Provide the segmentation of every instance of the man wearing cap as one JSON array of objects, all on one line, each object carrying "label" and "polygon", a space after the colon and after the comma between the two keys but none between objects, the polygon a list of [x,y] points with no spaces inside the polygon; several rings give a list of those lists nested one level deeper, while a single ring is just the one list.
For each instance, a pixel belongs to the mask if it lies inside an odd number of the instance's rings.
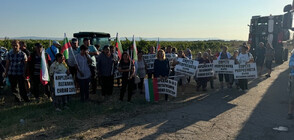
[{"label": "man wearing cap", "polygon": [[[90,44],[90,40],[88,38],[84,38],[83,40],[83,44],[87,47],[88,51],[86,53],[91,56],[90,57],[92,61],[92,63],[88,66],[90,66],[91,76],[91,89],[92,89],[91,93],[94,94],[96,93],[97,85],[97,73],[96,64],[96,60],[95,56],[99,54],[98,51],[95,46]],[[79,50],[78,52],[80,53],[80,49],[77,50]]]},{"label": "man wearing cap", "polygon": [[51,45],[48,49],[47,47],[46,52],[49,56],[50,57],[50,61],[49,65],[55,61],[55,56],[58,52],[59,54],[59,49],[61,45],[60,44],[58,41],[53,41],[53,45]]},{"label": "man wearing cap", "polygon": [[70,49],[69,54],[69,58],[67,59],[67,63],[69,67],[69,70],[72,75],[74,79],[76,79],[77,69],[75,67],[76,62],[75,57],[75,55],[79,54],[79,49],[78,42],[77,38],[72,38],[71,42],[72,50],[72,52]]}]

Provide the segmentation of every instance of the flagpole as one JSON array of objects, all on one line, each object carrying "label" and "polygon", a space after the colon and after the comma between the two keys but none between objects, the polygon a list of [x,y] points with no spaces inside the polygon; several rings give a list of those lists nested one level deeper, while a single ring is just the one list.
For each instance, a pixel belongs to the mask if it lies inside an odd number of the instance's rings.
[{"label": "flagpole", "polygon": [[[77,65],[78,69],[80,69],[78,64],[74,53],[71,46],[70,48],[69,46],[69,50],[70,49],[72,54],[74,58],[74,60]],[[64,33],[64,38],[66,38],[66,33]]]},{"label": "flagpole", "polygon": [[[131,56],[129,61],[130,61],[129,69],[131,69],[132,58],[133,60],[132,56],[133,57],[134,43],[135,39],[134,41],[134,34],[133,36],[133,43],[131,49],[131,55],[129,56]],[[131,70],[129,72],[129,76],[127,77],[130,77]]]}]

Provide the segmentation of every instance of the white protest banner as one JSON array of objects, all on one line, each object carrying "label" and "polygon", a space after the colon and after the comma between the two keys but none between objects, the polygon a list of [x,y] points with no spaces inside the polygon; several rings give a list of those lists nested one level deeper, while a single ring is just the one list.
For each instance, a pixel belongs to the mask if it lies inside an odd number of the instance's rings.
[{"label": "white protest banner", "polygon": [[223,60],[214,60],[213,63],[213,70],[216,72],[214,73],[221,74],[233,74],[234,70],[234,60],[231,60],[225,59]]},{"label": "white protest banner", "polygon": [[195,60],[191,60],[180,58],[179,58],[176,60],[180,63],[178,64],[177,64],[175,68],[175,72],[178,72],[188,76],[194,76],[197,70],[197,69],[199,62]]},{"label": "white protest banner", "polygon": [[157,86],[159,95],[160,94],[166,94],[176,97],[177,95],[177,81],[170,79],[161,79],[159,80],[158,78]]},{"label": "white protest banner", "polygon": [[257,78],[257,74],[256,63],[247,63],[249,64],[240,65],[242,64],[234,65],[234,78],[237,79],[252,79]]},{"label": "white protest banner", "polygon": [[54,74],[55,93],[56,96],[67,95],[76,94],[76,91],[74,81],[72,77],[72,75],[62,74]]},{"label": "white protest banner", "polygon": [[115,70],[114,73],[114,79],[117,79],[122,77],[122,73],[117,70]]},{"label": "white protest banner", "polygon": [[156,54],[145,54],[144,56],[143,54],[143,59],[147,66],[147,68],[148,70],[153,69],[154,69],[154,62],[156,58]]},{"label": "white protest banner", "polygon": [[177,57],[177,54],[167,53],[165,55],[167,60],[169,61],[170,68],[174,68],[173,64],[172,66],[174,59],[178,58]]},{"label": "white protest banner", "polygon": [[205,64],[199,64],[198,67],[197,72],[197,76],[196,76],[197,78],[208,77],[213,77],[214,75],[213,67],[213,63],[209,63]]}]

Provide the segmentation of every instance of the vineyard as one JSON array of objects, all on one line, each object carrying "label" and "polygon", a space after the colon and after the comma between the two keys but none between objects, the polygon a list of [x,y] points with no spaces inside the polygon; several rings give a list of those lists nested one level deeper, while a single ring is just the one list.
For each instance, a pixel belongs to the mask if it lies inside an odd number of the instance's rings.
[{"label": "vineyard", "polygon": [[[177,48],[177,50],[184,50],[188,48],[191,49],[194,55],[198,52],[202,52],[208,50],[206,49],[211,49],[213,53],[214,52],[219,51],[221,46],[226,46],[228,47],[230,52],[231,52],[239,47],[243,42],[244,41],[231,41],[215,40],[211,40],[209,41],[160,41],[161,48],[165,47],[170,46]],[[136,43],[138,50],[142,50],[143,52],[147,53],[150,46],[152,46],[156,47],[157,41],[148,41],[140,39],[141,40],[136,41]],[[23,40],[26,42],[28,50],[32,51],[35,43],[40,43],[46,48],[50,46],[50,40]],[[7,39],[1,40],[0,41],[0,46],[3,46],[9,49],[11,49],[11,43],[9,43],[13,40]],[[125,50],[132,45],[132,41],[127,39],[121,41],[124,50]],[[111,45],[115,45],[115,41],[111,41]],[[60,41],[61,45],[64,41]]]}]

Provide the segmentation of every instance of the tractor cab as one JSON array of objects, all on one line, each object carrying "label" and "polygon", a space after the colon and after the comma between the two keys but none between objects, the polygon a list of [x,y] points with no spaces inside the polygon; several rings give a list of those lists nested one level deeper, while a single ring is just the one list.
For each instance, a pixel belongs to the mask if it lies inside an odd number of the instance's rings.
[{"label": "tractor cab", "polygon": [[90,41],[91,45],[100,45],[100,49],[101,49],[106,45],[110,45],[110,35],[109,33],[99,32],[80,32],[78,33],[74,33],[73,36],[77,38],[79,43],[79,46],[83,44],[83,40],[84,38],[88,38]]}]

